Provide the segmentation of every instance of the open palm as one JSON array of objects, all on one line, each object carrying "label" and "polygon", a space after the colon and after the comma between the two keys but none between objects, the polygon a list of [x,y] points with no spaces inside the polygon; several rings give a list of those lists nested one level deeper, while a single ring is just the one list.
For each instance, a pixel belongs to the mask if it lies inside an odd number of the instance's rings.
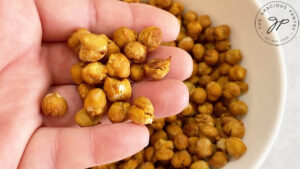
[{"label": "open palm", "polygon": [[[74,86],[71,81],[69,73],[70,66],[78,60],[64,43],[74,30],[84,26],[93,32],[111,35],[119,26],[125,26],[139,31],[146,26],[154,25],[161,28],[163,33],[163,41],[171,41],[175,39],[179,31],[179,26],[175,17],[161,10],[142,4],[128,4],[112,0],[42,0],[0,0],[0,6],[0,111],[0,168],[14,168],[47,169],[61,168],[66,169],[83,168],[119,160],[144,148],[148,143],[149,134],[145,126],[128,123],[98,125],[94,127],[82,128],[75,127],[73,117],[75,112],[81,108],[82,104]],[[188,93],[182,81],[190,75],[192,70],[192,62],[189,55],[180,49],[169,47],[161,47],[156,51],[151,53],[152,57],[166,58],[172,55],[171,70],[165,79],[157,82],[145,81],[133,84],[133,98],[143,95],[150,98],[154,105],[156,117],[163,117],[180,112],[188,104]],[[55,118],[43,117],[40,112],[40,99],[50,90],[56,90],[65,97],[69,106],[68,114],[61,119]]]}]

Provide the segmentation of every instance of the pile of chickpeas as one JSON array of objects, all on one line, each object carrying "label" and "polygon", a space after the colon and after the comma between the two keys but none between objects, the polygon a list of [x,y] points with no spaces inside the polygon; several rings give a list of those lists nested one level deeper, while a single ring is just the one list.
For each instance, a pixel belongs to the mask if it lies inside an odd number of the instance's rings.
[{"label": "pile of chickpeas", "polygon": [[[164,118],[154,120],[152,124],[147,125],[150,133],[149,145],[143,150],[132,156],[115,163],[98,166],[92,169],[162,169],[181,168],[198,169],[221,168],[227,164],[231,157],[238,159],[246,152],[247,148],[241,139],[245,136],[245,129],[243,121],[241,121],[242,116],[246,114],[248,110],[246,103],[237,98],[248,91],[248,86],[245,81],[246,73],[246,69],[239,65],[243,57],[241,51],[237,49],[232,49],[229,39],[231,31],[228,25],[213,26],[209,16],[205,15],[198,16],[197,12],[191,11],[184,12],[184,7],[182,3],[171,0],[150,0],[146,3],[165,10],[171,13],[177,17],[181,26],[180,33],[176,41],[164,43],[161,45],[178,47],[186,51],[192,55],[193,59],[193,72],[190,78],[184,82],[189,90],[190,98],[189,105],[180,114]],[[123,1],[139,3],[139,0],[125,0]]]}]

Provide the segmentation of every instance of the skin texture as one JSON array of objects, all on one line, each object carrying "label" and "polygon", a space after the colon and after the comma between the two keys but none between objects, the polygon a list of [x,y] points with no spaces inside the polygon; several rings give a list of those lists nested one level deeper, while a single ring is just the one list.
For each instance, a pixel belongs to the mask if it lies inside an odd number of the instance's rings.
[{"label": "skin texture", "polygon": [[[116,161],[140,151],[148,144],[149,134],[145,126],[128,123],[99,125],[94,127],[82,128],[75,127],[73,115],[83,106],[75,87],[72,83],[69,71],[72,64],[77,62],[77,59],[68,47],[65,42],[72,32],[81,27],[85,27],[93,32],[107,34],[111,36],[114,30],[121,26],[125,26],[139,31],[145,27],[153,25],[161,28],[163,35],[163,41],[170,41],[175,40],[179,30],[177,19],[166,12],[141,4],[128,4],[112,0],[79,0],[75,2],[71,0],[24,0],[20,1],[14,0],[0,0],[0,41],[4,43],[0,47],[0,159],[0,168],[40,168],[47,169],[62,168],[66,169],[77,168],[85,168],[97,165]],[[151,55],[164,58],[173,55],[170,73],[164,80],[156,82],[144,81],[133,84],[133,98],[143,95],[151,99],[155,108],[155,116],[163,117],[178,113],[188,104],[188,92],[181,81],[190,76],[192,64],[190,56],[185,52],[179,49],[170,47],[161,47]],[[60,119],[43,117],[40,112],[40,100],[48,91],[58,91],[66,100],[69,107],[67,115]]]}]

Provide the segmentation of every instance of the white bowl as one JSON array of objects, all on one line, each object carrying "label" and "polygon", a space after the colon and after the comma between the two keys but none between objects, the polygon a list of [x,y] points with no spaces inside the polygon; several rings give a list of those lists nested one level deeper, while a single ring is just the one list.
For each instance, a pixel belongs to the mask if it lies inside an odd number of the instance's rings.
[{"label": "white bowl", "polygon": [[248,149],[245,155],[238,160],[229,162],[225,169],[254,169],[259,167],[267,155],[273,143],[278,132],[283,114],[284,105],[286,93],[286,77],[284,59],[283,53],[280,47],[273,46],[265,42],[257,35],[254,24],[256,15],[260,6],[256,1],[252,0],[181,0],[185,7],[185,10],[195,10],[199,15],[208,14],[211,18],[213,25],[227,24],[230,25],[232,33],[231,36],[232,48],[237,48],[241,50],[244,57],[241,65],[247,68],[247,81],[249,85],[249,92],[241,98],[248,104],[249,110],[248,114],[243,119],[245,123],[246,130],[246,134],[243,140],[246,144]]}]

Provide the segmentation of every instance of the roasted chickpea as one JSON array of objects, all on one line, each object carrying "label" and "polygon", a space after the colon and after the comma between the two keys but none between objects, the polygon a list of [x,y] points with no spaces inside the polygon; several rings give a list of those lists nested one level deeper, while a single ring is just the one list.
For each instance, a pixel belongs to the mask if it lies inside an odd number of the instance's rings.
[{"label": "roasted chickpea", "polygon": [[228,50],[225,54],[225,59],[228,64],[233,65],[237,64],[241,61],[242,57],[241,51],[237,49],[230,49],[232,50]]},{"label": "roasted chickpea", "polygon": [[228,76],[222,76],[216,81],[222,86],[220,87],[224,87],[226,83],[230,82],[229,81],[229,80]]},{"label": "roasted chickpea", "polygon": [[222,94],[222,89],[219,83],[212,81],[213,82],[209,82],[206,87],[207,92],[207,96],[208,100],[213,101],[215,101],[219,99],[219,98]]},{"label": "roasted chickpea", "polygon": [[201,158],[206,158],[212,155],[213,153],[213,145],[212,143],[208,138],[204,137],[200,137],[197,142],[196,145],[196,151],[197,155]]},{"label": "roasted chickpea", "polygon": [[138,164],[142,164],[144,161],[144,150],[142,150],[140,151],[133,156],[134,159],[137,160]]},{"label": "roasted chickpea", "polygon": [[205,90],[202,88],[199,87],[195,89],[191,96],[191,99],[195,102],[199,104],[201,104],[205,102],[206,98],[207,95]]},{"label": "roasted chickpea", "polygon": [[126,161],[123,166],[122,169],[136,169],[138,165],[138,164],[137,160],[133,159],[129,159],[131,160]]},{"label": "roasted chickpea", "polygon": [[107,56],[108,59],[110,55],[116,53],[120,53],[120,48],[119,47],[114,41],[110,40],[109,39],[108,43],[106,56]]},{"label": "roasted chickpea", "polygon": [[195,21],[196,21],[198,16],[196,12],[194,11],[188,11],[183,15],[184,21],[184,25],[188,25],[190,22]]},{"label": "roasted chickpea", "polygon": [[99,88],[95,88],[95,89],[90,90],[87,95],[84,101],[84,107],[88,114],[92,117],[97,116],[95,115],[100,115],[106,111],[107,102],[105,93],[103,90]]},{"label": "roasted chickpea", "polygon": [[171,115],[173,116],[169,116],[165,118],[165,121],[169,123],[175,122],[177,120],[177,116],[175,115]]},{"label": "roasted chickpea", "polygon": [[202,128],[206,125],[214,126],[214,122],[215,124],[213,117],[211,115],[207,114],[198,114],[197,116],[196,114],[195,120],[198,124],[199,127]]},{"label": "roasted chickpea", "polygon": [[151,127],[156,130],[160,130],[163,129],[163,128],[165,124],[165,119],[163,118],[159,118],[161,119],[154,119],[152,123],[153,124],[150,124]]},{"label": "roasted chickpea", "polygon": [[239,96],[241,93],[241,91],[239,85],[237,85],[237,84],[233,82],[228,82],[230,83],[226,83],[224,86],[223,91],[223,96],[228,99],[234,98]]},{"label": "roasted chickpea", "polygon": [[152,164],[154,163],[149,162],[145,162],[141,164],[138,169],[155,169],[154,165]]},{"label": "roasted chickpea", "polygon": [[92,90],[94,87],[90,85],[83,83],[81,83],[77,88],[77,90],[81,98],[81,99],[85,99],[85,98],[90,90]]},{"label": "roasted chickpea", "polygon": [[227,108],[228,107],[225,107],[221,101],[220,101],[216,103],[214,109],[214,114],[217,116],[219,116],[225,113],[228,113],[229,112]]},{"label": "roasted chickpea", "polygon": [[130,104],[126,102],[116,102],[112,104],[108,110],[108,116],[109,120],[113,123],[118,123],[123,122],[127,120],[127,115],[130,108]]},{"label": "roasted chickpea", "polygon": [[214,49],[209,49],[205,51],[204,58],[205,63],[209,65],[214,65],[218,63],[219,55],[219,53]]},{"label": "roasted chickpea", "polygon": [[119,53],[114,53],[116,54],[111,54],[109,57],[109,59],[106,66],[107,68],[108,74],[113,77],[125,78],[129,77],[130,73],[130,62],[123,54]]},{"label": "roasted chickpea", "polygon": [[220,75],[227,75],[228,74],[231,67],[230,65],[226,63],[222,63],[219,67],[219,71]]},{"label": "roasted chickpea", "polygon": [[139,42],[131,42],[127,44],[124,49],[125,55],[135,63],[141,63],[145,61],[146,59],[147,52],[147,48],[142,44]]},{"label": "roasted chickpea", "polygon": [[211,166],[212,166],[216,168],[221,168],[227,164],[227,158],[225,153],[223,152],[216,152],[212,157],[209,162]]},{"label": "roasted chickpea", "polygon": [[144,159],[147,161],[152,161],[152,160],[154,153],[154,148],[152,146],[148,146],[148,147],[144,149]]},{"label": "roasted chickpea", "polygon": [[212,72],[212,68],[209,66],[204,62],[200,62],[198,65],[198,74],[201,75],[207,75],[211,73]]},{"label": "roasted chickpea", "polygon": [[175,147],[179,150],[183,150],[187,148],[188,146],[188,137],[186,135],[182,134],[177,134],[174,138],[174,143]]},{"label": "roasted chickpea", "polygon": [[181,128],[182,127],[177,126],[179,125],[172,124],[170,124],[166,126],[166,131],[170,139],[172,139],[178,134],[182,134],[183,132]]},{"label": "roasted chickpea", "polygon": [[207,114],[211,115],[213,112],[213,105],[211,103],[207,102],[198,106],[198,112],[201,114]]},{"label": "roasted chickpea", "polygon": [[229,72],[229,76],[230,80],[237,81],[241,81],[245,79],[246,75],[246,69],[245,69],[242,67],[238,65],[234,65],[234,66],[230,68]]},{"label": "roasted chickpea", "polygon": [[166,140],[168,136],[167,137],[167,133],[163,130],[159,130],[157,131],[151,136],[150,140],[150,144],[153,145],[159,140],[161,139],[165,139]]},{"label": "roasted chickpea", "polygon": [[220,25],[222,26],[217,26],[214,31],[214,33],[216,40],[220,41],[221,40],[225,40],[229,38],[231,31],[230,33],[230,29],[228,25]]},{"label": "roasted chickpea", "polygon": [[173,2],[171,6],[168,11],[174,15],[177,16],[182,14],[184,9],[184,7],[182,3],[180,2]]},{"label": "roasted chickpea", "polygon": [[62,116],[66,114],[68,109],[68,107],[67,103],[63,97],[56,92],[52,93],[50,93],[45,96],[42,100],[42,111],[44,115],[55,116]]},{"label": "roasted chickpea", "polygon": [[215,36],[214,31],[215,33],[215,28],[213,27],[208,27],[204,32],[204,36],[205,40],[209,42],[213,42],[215,40]]},{"label": "roasted chickpea", "polygon": [[200,77],[198,81],[199,85],[199,86],[203,87],[207,87],[206,86],[209,82],[213,81],[212,77],[206,74],[204,75],[203,75]]},{"label": "roasted chickpea", "polygon": [[215,46],[213,42],[207,42],[209,43],[205,43],[204,46],[206,50],[213,49],[215,49]]},{"label": "roasted chickpea", "polygon": [[105,79],[107,76],[107,70],[106,66],[99,62],[93,62],[88,64],[82,69],[81,74],[81,76],[85,83],[86,82],[87,84],[94,85],[103,83]]},{"label": "roasted chickpea", "polygon": [[243,115],[247,113],[248,111],[248,107],[245,102],[237,100],[233,101],[229,104],[229,109],[232,115],[236,116],[239,115]]},{"label": "roasted chickpea", "polygon": [[183,38],[179,41],[178,46],[178,47],[188,52],[190,52],[193,48],[194,44],[194,40],[190,37],[188,36]]},{"label": "roasted chickpea", "polygon": [[172,4],[173,0],[156,0],[156,4],[157,6],[165,9],[169,8]]},{"label": "roasted chickpea", "polygon": [[[190,82],[195,85],[197,85],[199,81],[199,77],[195,75],[196,76],[192,76],[187,80]],[[198,69],[194,69],[197,71],[195,71],[197,74]],[[196,65],[197,65],[197,64],[196,63]]]},{"label": "roasted chickpea", "polygon": [[81,84],[83,80],[82,81],[81,73],[83,64],[81,63],[77,63],[72,65],[70,70],[71,78],[74,83],[78,85],[79,84]]},{"label": "roasted chickpea", "polygon": [[196,111],[194,107],[196,106],[194,105],[190,102],[189,102],[188,106],[179,114],[177,115],[181,117],[186,116],[191,116],[195,114],[196,112]]},{"label": "roasted chickpea", "polygon": [[189,137],[188,140],[188,145],[189,143],[188,149],[189,153],[194,154],[196,153],[196,149],[198,140],[199,138],[194,136],[193,137]]},{"label": "roasted chickpea", "polygon": [[145,63],[143,67],[146,74],[148,76],[155,80],[159,80],[165,77],[168,73],[170,69],[171,55],[169,58],[165,59],[152,59],[147,62],[147,64],[146,65]]},{"label": "roasted chickpea", "polygon": [[174,145],[172,141],[163,139],[160,139],[155,143],[154,148],[155,150],[164,149],[162,148],[174,149]]},{"label": "roasted chickpea", "polygon": [[238,84],[241,90],[241,93],[246,93],[248,91],[248,87],[249,88],[247,83],[243,81],[238,81],[234,83]]},{"label": "roasted chickpea", "polygon": [[218,140],[216,144],[217,151],[218,150],[222,150],[220,151],[226,152],[226,138],[222,138]]},{"label": "roasted chickpea", "polygon": [[196,61],[193,59],[193,66],[192,77],[195,76],[197,76],[198,69],[198,65]]},{"label": "roasted chickpea", "polygon": [[99,124],[99,122],[100,116],[96,116],[92,118],[89,115],[84,108],[82,109],[80,109],[76,114],[74,118],[76,123],[81,127],[86,127],[93,126]]},{"label": "roasted chickpea", "polygon": [[184,82],[189,91],[190,96],[194,91],[195,89],[196,88],[194,84],[188,81],[186,81]]},{"label": "roasted chickpea", "polygon": [[[176,41],[179,42],[180,42],[180,41],[186,37],[187,37],[187,33],[185,27],[181,27],[180,30],[179,35],[177,37]],[[178,42],[178,47],[179,45],[179,44]]]},{"label": "roasted chickpea", "polygon": [[[76,47],[80,46],[81,42],[80,41],[80,36],[84,34],[88,34],[90,33],[86,28],[83,28],[79,29],[72,34],[68,40],[68,46],[73,49],[78,48]],[[77,51],[76,54],[78,54]]]},{"label": "roasted chickpea", "polygon": [[187,24],[187,29],[189,36],[191,36],[194,40],[198,40],[197,39],[202,30],[202,28],[201,24],[197,21],[192,21]]},{"label": "roasted chickpea", "polygon": [[128,43],[136,41],[137,37],[137,33],[133,30],[123,27],[121,27],[115,31],[113,35],[113,40],[120,48],[124,48],[127,43],[128,45]]},{"label": "roasted chickpea", "polygon": [[183,130],[184,134],[185,134],[190,137],[197,136],[199,135],[199,128],[197,123],[195,122],[191,123],[188,123],[183,126]]},{"label": "roasted chickpea", "polygon": [[201,15],[203,16],[199,16],[198,21],[204,29],[208,28],[211,24],[211,21],[209,16],[207,15]]},{"label": "roasted chickpea", "polygon": [[243,122],[238,120],[232,120],[228,122],[223,126],[223,130],[226,135],[230,137],[234,137],[243,138],[245,133],[245,130]]},{"label": "roasted chickpea", "polygon": [[107,77],[104,83],[104,84],[103,88],[107,96],[108,100],[112,101],[119,101],[123,100],[123,101],[127,100],[131,97],[132,91],[131,85],[128,79],[118,80],[113,78]]},{"label": "roasted chickpea", "polygon": [[99,60],[103,58],[107,52],[108,37],[106,35],[102,34],[99,35],[91,33],[86,33],[88,34],[82,34],[80,37],[81,46],[79,54],[79,58],[83,61],[89,61],[91,62]]},{"label": "roasted chickpea", "polygon": [[138,64],[132,64],[130,68],[130,76],[131,80],[135,81],[137,81],[135,82],[140,81],[144,79],[144,70],[142,65]]},{"label": "roasted chickpea", "polygon": [[226,148],[228,153],[235,158],[238,159],[246,152],[247,148],[246,146],[240,138],[234,137],[228,137],[230,138],[226,139]]},{"label": "roasted chickpea", "polygon": [[215,81],[217,81],[219,78],[220,77],[219,68],[215,68],[211,74],[212,79]]},{"label": "roasted chickpea", "polygon": [[220,137],[220,135],[216,127],[209,125],[204,125],[204,126],[200,128],[201,134],[202,134],[208,138],[211,138],[209,139],[213,138],[214,140],[218,140]]},{"label": "roasted chickpea", "polygon": [[131,119],[134,123],[145,124],[151,124],[154,118],[154,108],[151,101],[147,98],[143,96],[136,98],[133,102],[133,104],[129,110],[128,114],[129,116],[130,121]]},{"label": "roasted chickpea", "polygon": [[174,150],[174,146],[172,141],[169,141],[161,139],[157,141],[154,146],[154,158],[155,160],[164,161],[169,160],[173,157],[174,153],[173,148]]},{"label": "roasted chickpea", "polygon": [[206,164],[208,163],[202,160],[198,161],[196,161],[192,163],[189,169],[210,169],[208,164]]},{"label": "roasted chickpea", "polygon": [[162,33],[160,29],[160,28],[152,26],[146,28],[141,31],[138,37],[138,41],[145,45],[147,48],[149,52],[151,52],[158,48],[161,42],[162,37]]},{"label": "roasted chickpea", "polygon": [[223,41],[217,41],[215,44],[215,48],[220,52],[224,52],[230,49],[231,48],[231,44],[230,41],[226,40],[221,40]]},{"label": "roasted chickpea", "polygon": [[205,53],[205,49],[203,45],[199,43],[196,43],[193,47],[192,52],[195,60],[200,61],[204,60],[203,59],[204,53]]},{"label": "roasted chickpea", "polygon": [[174,168],[182,168],[187,167],[191,164],[192,160],[191,156],[186,150],[182,150],[182,151],[175,152],[175,153],[171,160],[171,163]]},{"label": "roasted chickpea", "polygon": [[162,42],[161,45],[164,46],[176,47],[176,42],[174,41],[170,41],[172,42]]}]

